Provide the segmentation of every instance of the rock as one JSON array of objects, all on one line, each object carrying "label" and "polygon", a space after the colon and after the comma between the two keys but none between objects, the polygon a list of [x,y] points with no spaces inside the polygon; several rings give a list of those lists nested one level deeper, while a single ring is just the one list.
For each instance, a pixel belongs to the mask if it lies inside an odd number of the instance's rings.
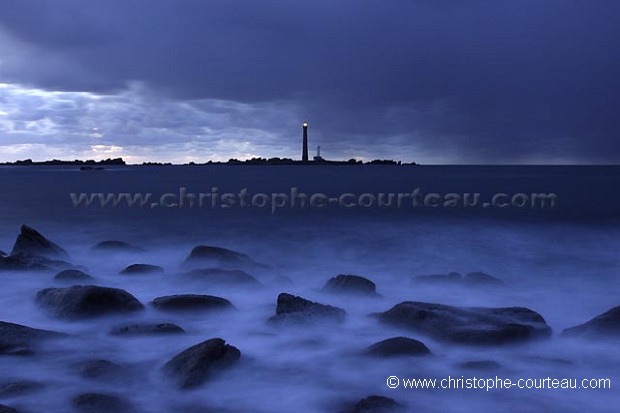
[{"label": "rock", "polygon": [[136,412],[136,409],[127,401],[115,395],[110,394],[92,393],[86,393],[75,397],[72,401],[72,405],[77,413],[131,413]]},{"label": "rock", "polygon": [[46,309],[55,317],[68,319],[87,318],[113,314],[134,312],[145,308],[136,298],[125,290],[113,288],[90,285],[83,286],[78,285],[65,288],[49,288],[42,290],[37,293],[36,300],[42,307]]},{"label": "rock", "polygon": [[0,258],[6,257],[7,255],[5,252],[0,250]]},{"label": "rock", "polygon": [[18,236],[12,250],[11,255],[22,253],[38,255],[50,258],[68,258],[68,253],[63,249],[46,238],[37,231],[30,227],[25,225],[22,225],[20,234]]},{"label": "rock", "polygon": [[146,274],[163,273],[164,271],[163,267],[153,265],[145,264],[133,264],[130,265],[120,272],[120,274],[127,275],[142,274]]},{"label": "rock", "polygon": [[0,398],[7,398],[11,397],[20,396],[33,393],[44,388],[45,386],[43,383],[35,381],[29,380],[25,380],[16,379],[12,380],[8,380],[0,382]]},{"label": "rock", "polygon": [[529,309],[520,307],[498,308],[464,307],[456,307],[445,305],[410,301],[398,304],[386,312],[377,314],[380,321],[397,326],[406,328],[412,331],[425,334],[437,340],[462,344],[497,345],[520,342],[538,338],[550,336],[551,330],[541,315]]},{"label": "rock", "polygon": [[260,286],[261,284],[258,280],[244,271],[238,270],[215,269],[211,268],[207,269],[196,269],[182,274],[182,276],[215,284],[230,285],[228,284],[237,285]]},{"label": "rock", "polygon": [[447,274],[436,274],[420,276],[415,277],[411,280],[415,283],[441,284],[445,283],[448,284],[457,283],[461,283],[463,278],[462,274],[455,272],[451,272]]},{"label": "rock", "polygon": [[340,323],[345,321],[346,313],[343,309],[310,301],[300,297],[285,293],[280,293],[277,300],[276,315],[267,320],[273,324],[295,324],[322,321],[335,322]]},{"label": "rock", "polygon": [[75,281],[79,282],[80,281],[92,281],[93,277],[86,273],[82,271],[75,269],[68,269],[60,272],[55,275],[54,280],[59,281],[71,281],[71,282]]},{"label": "rock", "polygon": [[481,272],[472,272],[465,275],[463,279],[464,284],[474,286],[501,286],[505,284],[502,281],[495,277],[485,273]]},{"label": "rock", "polygon": [[33,259],[34,257],[24,254],[19,254],[15,256],[8,256],[0,257],[0,270],[7,271],[46,271],[51,269],[39,260]]},{"label": "rock", "polygon": [[19,411],[15,409],[2,404],[0,404],[0,413],[19,413]]},{"label": "rock", "polygon": [[28,355],[33,354],[41,342],[51,339],[66,337],[65,334],[44,330],[37,329],[17,324],[0,321],[0,355]]},{"label": "rock", "polygon": [[295,284],[293,280],[289,277],[284,275],[280,275],[273,278],[272,278],[271,282],[273,285],[282,286],[292,286]]},{"label": "rock", "polygon": [[55,271],[73,268],[75,267],[71,264],[61,260],[55,260],[39,255],[20,252],[16,254],[4,257],[0,257],[0,270],[15,271]]},{"label": "rock", "polygon": [[151,303],[156,308],[163,311],[208,311],[227,310],[235,308],[230,301],[220,297],[208,295],[200,295],[186,294],[184,295],[174,295],[155,298]]},{"label": "rock", "polygon": [[120,336],[134,336],[151,335],[174,334],[181,334],[186,332],[180,327],[171,323],[153,323],[151,324],[129,324],[118,326],[111,330],[110,334]]},{"label": "rock", "polygon": [[605,336],[618,338],[620,335],[620,306],[617,306],[604,313],[597,316],[583,324],[566,329],[562,332],[564,336]]},{"label": "rock", "polygon": [[237,363],[240,358],[241,354],[236,347],[226,344],[224,340],[220,338],[214,338],[193,346],[185,350],[174,357],[163,366],[162,370],[169,376],[175,380],[179,388],[184,389],[189,389],[197,387],[201,385],[219,371],[228,368]]},{"label": "rock", "polygon": [[535,355],[531,356],[527,356],[523,357],[523,360],[527,361],[534,364],[539,368],[545,365],[547,365],[555,368],[569,366],[575,364],[571,361],[566,359],[554,357],[538,356]]},{"label": "rock", "polygon": [[377,295],[375,283],[363,277],[355,275],[345,275],[341,274],[328,280],[322,290],[323,292],[336,293],[342,293],[375,296]]},{"label": "rock", "polygon": [[346,413],[385,413],[401,411],[402,406],[392,399],[387,397],[381,396],[369,396],[369,397],[362,399],[349,409]]},{"label": "rock", "polygon": [[415,277],[411,280],[415,283],[432,284],[447,284],[464,286],[477,287],[483,286],[496,287],[505,285],[502,281],[488,274],[481,272],[470,272],[464,276],[457,272],[453,272],[446,274],[438,274]]},{"label": "rock", "polygon": [[105,381],[118,381],[127,378],[128,374],[128,370],[125,368],[108,360],[90,360],[79,364],[76,366],[81,377],[94,380]]},{"label": "rock", "polygon": [[224,248],[212,246],[206,246],[202,245],[194,248],[185,261],[186,264],[193,264],[197,263],[202,264],[206,263],[215,265],[219,267],[244,266],[250,266],[257,265],[257,263],[245,254]]},{"label": "rock", "polygon": [[501,369],[501,364],[493,360],[472,360],[474,361],[469,361],[461,363],[458,367],[469,370],[484,371],[492,371]]},{"label": "rock", "polygon": [[394,337],[376,343],[370,346],[366,349],[365,354],[373,356],[382,357],[414,356],[420,356],[429,355],[430,351],[425,344],[417,340],[405,337]]},{"label": "rock", "polygon": [[93,246],[91,249],[95,251],[110,251],[133,252],[141,252],[145,251],[142,248],[134,246],[128,243],[121,241],[111,240],[103,241]]}]

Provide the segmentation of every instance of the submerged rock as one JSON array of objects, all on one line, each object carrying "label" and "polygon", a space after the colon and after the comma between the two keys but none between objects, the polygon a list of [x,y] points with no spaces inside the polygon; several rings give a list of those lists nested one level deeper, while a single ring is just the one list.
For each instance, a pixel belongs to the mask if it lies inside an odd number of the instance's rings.
[{"label": "submerged rock", "polygon": [[46,238],[36,230],[26,225],[22,225],[20,234],[18,236],[12,250],[11,255],[22,253],[38,255],[50,258],[68,258],[68,253],[60,247]]},{"label": "submerged rock", "polygon": [[411,356],[423,356],[431,354],[431,352],[425,344],[417,340],[405,337],[394,337],[376,343],[370,346],[365,350],[365,354],[378,357],[388,357]]},{"label": "submerged rock", "polygon": [[328,280],[322,290],[323,292],[334,293],[341,293],[375,296],[377,295],[375,283],[366,278],[356,275],[345,275],[341,274]]},{"label": "submerged rock", "polygon": [[446,274],[438,274],[415,277],[411,280],[415,283],[432,284],[445,284],[465,286],[487,286],[491,287],[493,286],[497,287],[505,285],[502,281],[495,277],[482,272],[470,272],[463,276],[463,275],[457,272],[453,272]]},{"label": "submerged rock", "polygon": [[7,398],[11,397],[20,396],[33,393],[44,388],[45,384],[44,383],[30,380],[13,379],[11,380],[0,381],[0,398]]},{"label": "submerged rock", "polygon": [[286,293],[280,293],[277,299],[276,314],[267,321],[273,324],[295,324],[322,321],[335,322],[339,323],[344,322],[347,313],[342,309],[332,306],[310,301],[303,298]]},{"label": "submerged rock", "polygon": [[186,332],[180,327],[171,323],[146,323],[144,324],[127,324],[118,326],[111,330],[110,334],[120,336],[131,336],[154,335],[177,334],[182,334]]},{"label": "submerged rock", "polygon": [[86,273],[82,271],[75,269],[69,269],[58,272],[55,276],[53,280],[60,281],[78,281],[76,282],[83,281],[92,281],[93,277]]},{"label": "submerged rock", "polygon": [[46,330],[42,330],[7,322],[0,321],[0,355],[28,355],[33,354],[41,342],[50,339],[66,337],[66,335],[61,333]]},{"label": "submerged rock", "polygon": [[413,277],[412,280],[415,283],[442,284],[441,283],[451,284],[454,283],[461,283],[463,278],[462,274],[455,272],[451,272],[447,274],[435,274]]},{"label": "submerged rock", "polygon": [[385,323],[406,328],[412,331],[425,334],[437,340],[465,344],[496,345],[521,342],[537,338],[550,336],[551,330],[541,315],[529,309],[520,307],[496,308],[466,307],[455,307],[446,305],[417,302],[402,302],[386,312],[377,314],[378,319]]},{"label": "submerged rock", "polygon": [[597,316],[583,324],[566,329],[563,331],[563,335],[568,336],[577,336],[581,335],[586,336],[604,336],[620,338],[620,306],[617,306]]},{"label": "submerged rock", "polygon": [[221,338],[214,338],[193,346],[185,350],[174,357],[161,368],[166,374],[176,381],[179,388],[184,389],[191,389],[199,386],[211,378],[213,374],[219,371],[230,367],[237,363],[240,358],[241,352],[236,347],[229,345]]},{"label": "submerged rock", "polygon": [[72,405],[77,413],[133,413],[137,411],[130,402],[115,395],[110,394],[92,393],[86,393],[75,397],[72,401]]},{"label": "submerged rock", "polygon": [[153,265],[145,264],[131,264],[119,273],[125,275],[142,274],[146,274],[163,273],[164,271],[163,267]]},{"label": "submerged rock", "polygon": [[369,396],[369,397],[362,399],[349,409],[345,410],[346,413],[383,413],[398,412],[402,410],[402,406],[392,399],[384,396]]},{"label": "submerged rock", "polygon": [[473,360],[471,361],[464,362],[458,365],[460,367],[467,370],[486,371],[492,371],[501,369],[501,364],[496,361],[492,360]]},{"label": "submerged rock", "polygon": [[220,267],[243,266],[252,266],[258,264],[247,255],[225,248],[201,245],[194,248],[184,262],[187,264],[202,264],[209,263]]},{"label": "submerged rock", "polygon": [[208,295],[203,295],[185,294],[183,295],[174,295],[155,298],[151,303],[156,308],[163,311],[196,311],[198,310],[205,311],[230,310],[235,308],[230,301],[220,297]]},{"label": "submerged rock", "polygon": [[505,284],[502,281],[495,277],[485,273],[481,272],[470,272],[463,277],[463,281],[466,285],[470,285],[474,286],[478,285],[491,286],[501,286]]},{"label": "submerged rock", "polygon": [[229,285],[239,285],[258,286],[262,285],[257,279],[244,271],[240,270],[232,270],[212,268],[206,269],[197,269],[181,274],[182,276],[215,284]]},{"label": "submerged rock", "polygon": [[19,413],[19,411],[6,405],[0,404],[0,413]]},{"label": "submerged rock", "polygon": [[87,318],[113,314],[134,312],[145,308],[135,297],[126,291],[121,289],[89,285],[83,286],[79,285],[65,288],[49,288],[42,290],[37,293],[36,300],[42,307],[46,309],[55,317],[68,319]]},{"label": "submerged rock", "polygon": [[92,360],[86,361],[77,365],[78,371],[81,377],[96,380],[101,380],[105,381],[110,380],[118,380],[127,376],[127,369],[108,360],[99,359],[101,360]]},{"label": "submerged rock", "polygon": [[135,246],[123,241],[108,240],[100,242],[92,247],[91,249],[95,251],[113,251],[136,252],[141,252],[145,251],[142,248]]}]

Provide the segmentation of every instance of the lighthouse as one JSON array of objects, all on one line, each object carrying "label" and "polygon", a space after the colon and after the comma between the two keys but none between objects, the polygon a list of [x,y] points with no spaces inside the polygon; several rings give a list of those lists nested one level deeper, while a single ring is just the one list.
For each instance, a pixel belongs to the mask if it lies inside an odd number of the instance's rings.
[{"label": "lighthouse", "polygon": [[302,162],[307,162],[309,161],[308,154],[308,122],[304,121],[302,127],[303,125],[303,134],[302,155]]}]

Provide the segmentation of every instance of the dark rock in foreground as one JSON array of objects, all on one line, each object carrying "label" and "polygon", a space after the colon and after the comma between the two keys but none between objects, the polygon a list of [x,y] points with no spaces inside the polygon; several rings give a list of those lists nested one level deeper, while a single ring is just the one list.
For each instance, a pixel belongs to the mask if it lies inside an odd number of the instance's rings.
[{"label": "dark rock in foreground", "polygon": [[86,273],[82,271],[75,269],[68,269],[60,272],[55,275],[54,280],[61,281],[69,281],[73,282],[73,281],[77,282],[84,281],[92,281],[93,277]]},{"label": "dark rock in foreground", "polygon": [[0,404],[0,413],[19,413],[19,411],[6,405]]},{"label": "dark rock in foreground", "polygon": [[182,276],[196,280],[202,280],[213,284],[230,285],[237,285],[260,286],[262,285],[257,279],[244,271],[240,270],[232,270],[213,268],[206,269],[197,269],[181,274]]},{"label": "dark rock in foreground", "polygon": [[26,225],[22,225],[20,234],[18,236],[12,250],[11,255],[15,255],[20,253],[33,254],[51,258],[68,258],[68,255],[66,251],[46,238],[37,231]]},{"label": "dark rock in foreground", "polygon": [[422,356],[429,355],[431,352],[425,344],[417,340],[405,337],[394,337],[376,343],[370,346],[366,349],[365,354],[378,357],[388,357],[411,356]]},{"label": "dark rock in foreground", "polygon": [[5,257],[8,255],[3,251],[0,250],[0,258]]},{"label": "dark rock in foreground", "polygon": [[86,393],[75,397],[72,401],[72,405],[77,413],[133,413],[137,411],[129,402],[115,395],[96,393]]},{"label": "dark rock in foreground", "polygon": [[435,274],[415,277],[411,280],[415,283],[428,284],[441,284],[467,286],[482,286],[497,287],[505,285],[501,280],[488,274],[481,272],[473,272],[463,275],[457,272],[453,272],[446,274]]},{"label": "dark rock in foreground", "polygon": [[155,298],[151,303],[157,309],[165,311],[195,311],[199,310],[203,311],[226,310],[233,309],[235,308],[230,301],[220,297],[208,295],[202,295],[187,294],[183,295],[174,295]]},{"label": "dark rock in foreground", "polygon": [[597,316],[583,324],[566,329],[563,331],[563,335],[568,336],[577,336],[581,335],[586,336],[606,336],[620,338],[620,306],[617,306],[604,313]]},{"label": "dark rock in foreground", "polygon": [[406,328],[412,331],[425,334],[437,340],[465,344],[488,345],[497,345],[521,342],[537,338],[550,336],[551,330],[541,315],[529,309],[520,307],[499,308],[455,307],[446,305],[416,302],[402,302],[386,312],[377,314],[380,321],[393,325]]},{"label": "dark rock in foreground", "polygon": [[277,300],[276,315],[267,320],[273,324],[302,324],[310,322],[324,321],[341,323],[345,321],[346,312],[342,309],[332,306],[310,301],[300,297],[285,293],[280,293]]},{"label": "dark rock in foreground", "polygon": [[67,336],[63,334],[51,331],[36,329],[17,324],[0,321],[0,355],[28,355],[33,354],[38,346],[42,341],[57,338],[61,338]]},{"label": "dark rock in foreground", "polygon": [[146,274],[163,273],[164,271],[163,267],[153,265],[145,264],[133,264],[130,265],[120,272],[120,274],[127,275],[142,274]]},{"label": "dark rock in foreground", "polygon": [[33,393],[44,388],[45,386],[43,383],[35,381],[29,380],[8,380],[0,382],[0,398],[5,398],[24,395]]},{"label": "dark rock in foreground", "polygon": [[242,266],[252,266],[258,264],[247,255],[228,249],[219,247],[202,245],[195,247],[187,258],[185,262],[187,264],[197,263],[201,264],[208,263],[221,267]]},{"label": "dark rock in foreground", "polygon": [[165,364],[162,369],[166,374],[175,380],[179,388],[184,389],[190,389],[200,386],[220,370],[228,368],[237,363],[241,355],[240,351],[235,347],[227,344],[222,338],[214,338],[193,346],[178,354]]},{"label": "dark rock in foreground", "polygon": [[111,330],[110,334],[120,336],[134,336],[153,335],[176,334],[181,334],[186,332],[180,327],[171,323],[153,323],[147,324],[129,324],[118,326]]},{"label": "dark rock in foreground", "polygon": [[341,293],[365,295],[373,296],[377,295],[375,283],[366,278],[356,275],[345,275],[341,274],[328,280],[322,290],[323,292],[334,293]]},{"label": "dark rock in foreground", "polygon": [[349,413],[383,413],[398,412],[402,410],[402,406],[392,399],[384,396],[370,396],[361,400],[345,412]]},{"label": "dark rock in foreground", "polygon": [[107,241],[103,241],[90,248],[95,251],[113,251],[134,252],[141,252],[144,250],[123,241],[109,240]]},{"label": "dark rock in foreground", "polygon": [[49,288],[42,290],[37,293],[36,299],[39,305],[46,309],[56,317],[69,319],[86,318],[96,317],[105,315],[134,312],[145,308],[136,298],[125,290],[113,288],[90,285],[85,286],[73,286],[66,288]]}]

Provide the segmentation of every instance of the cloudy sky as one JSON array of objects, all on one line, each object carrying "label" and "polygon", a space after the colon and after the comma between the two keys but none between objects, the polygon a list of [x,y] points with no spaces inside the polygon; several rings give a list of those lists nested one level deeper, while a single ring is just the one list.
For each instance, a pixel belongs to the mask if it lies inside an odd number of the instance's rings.
[{"label": "cloudy sky", "polygon": [[616,163],[620,162],[620,0],[273,0],[0,0],[0,161],[121,157],[131,162],[154,161],[189,162],[260,156],[300,157],[301,121],[309,119],[311,148],[320,144],[325,157],[332,159],[363,159],[388,158],[425,163]]}]

